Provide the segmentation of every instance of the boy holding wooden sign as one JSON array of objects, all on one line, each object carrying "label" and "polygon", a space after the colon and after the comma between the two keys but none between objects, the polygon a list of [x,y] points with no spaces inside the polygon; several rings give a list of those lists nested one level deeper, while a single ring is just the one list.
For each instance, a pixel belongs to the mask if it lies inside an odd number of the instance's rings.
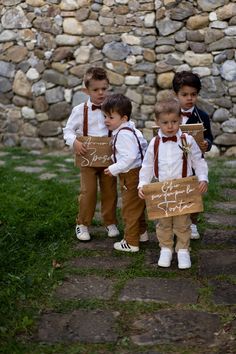
[{"label": "boy holding wooden sign", "polygon": [[[63,131],[66,144],[72,148],[80,161],[80,174],[81,172],[80,185],[81,189],[79,199],[79,213],[77,217],[75,233],[77,237],[80,241],[89,241],[91,237],[88,230],[88,226],[92,223],[92,219],[94,215],[97,201],[97,184],[99,181],[101,197],[101,212],[109,237],[115,237],[119,235],[119,231],[116,226],[117,221],[116,216],[117,192],[117,187],[116,178],[107,176],[104,172],[105,166],[108,166],[110,160],[104,155],[100,159],[96,154],[92,156],[95,163],[91,162],[88,152],[92,150],[94,153],[94,146],[100,145],[100,146],[107,145],[109,131],[104,122],[104,116],[101,110],[101,105],[106,97],[109,85],[108,79],[104,68],[93,67],[88,69],[84,77],[85,92],[89,97],[88,102],[80,104],[74,108]],[[95,145],[95,136],[98,141]],[[97,161],[103,162],[98,165]],[[104,161],[107,162],[104,166]]]},{"label": "boy holding wooden sign", "polygon": [[124,222],[124,237],[121,241],[114,244],[114,248],[119,251],[130,252],[139,252],[139,242],[147,241],[148,237],[146,229],[145,214],[145,201],[139,198],[137,189],[139,178],[139,173],[145,151],[147,147],[147,143],[142,134],[139,130],[135,128],[134,123],[130,121],[132,106],[130,99],[121,94],[114,94],[107,97],[102,105],[102,109],[105,114],[105,122],[109,130],[112,130],[113,142],[113,163],[103,172],[108,176],[119,176],[121,190],[122,204],[122,215]]},{"label": "boy holding wooden sign", "polygon": [[[162,211],[171,205],[176,206],[175,201],[177,194],[185,192],[186,195],[193,189],[190,183],[181,189],[177,190],[173,193],[174,185],[178,184],[178,180],[181,182],[185,178],[193,175],[192,169],[194,169],[199,182],[198,187],[199,193],[203,193],[207,191],[208,183],[208,168],[201,151],[193,137],[185,133],[182,133],[179,127],[181,122],[181,116],[180,105],[177,99],[174,98],[167,101],[162,101],[156,104],[155,109],[156,122],[159,127],[158,135],[151,140],[144,158],[140,172],[138,185],[140,198],[146,198],[145,192],[145,188],[152,185],[150,183],[154,177],[160,182],[166,182],[162,188],[166,198],[171,198],[165,200],[159,205],[157,201],[157,207]],[[190,228],[191,222],[188,206],[183,198],[176,207],[170,209],[175,211],[174,216],[170,216],[167,212],[160,218],[157,213],[157,217],[159,222],[156,230],[159,243],[161,249],[160,256],[158,263],[159,267],[169,267],[171,263],[174,246],[174,234],[176,235],[177,241],[175,249],[177,253],[178,265],[179,269],[186,269],[191,267],[189,248],[191,232]],[[158,193],[151,198],[158,198]],[[171,180],[174,180],[172,184]]]},{"label": "boy holding wooden sign", "polygon": [[[196,105],[198,95],[201,89],[201,83],[200,79],[197,74],[193,73],[189,71],[184,71],[176,73],[173,79],[173,89],[180,103],[181,109],[182,120],[182,124],[188,124],[194,125],[202,122],[204,131],[203,132],[204,137],[204,141],[199,144],[202,154],[210,150],[213,142],[213,138],[211,130],[209,115],[205,112],[199,109]],[[198,214],[192,214],[191,217],[192,222],[191,227],[191,239],[199,239],[200,235],[197,229],[197,220]]]}]

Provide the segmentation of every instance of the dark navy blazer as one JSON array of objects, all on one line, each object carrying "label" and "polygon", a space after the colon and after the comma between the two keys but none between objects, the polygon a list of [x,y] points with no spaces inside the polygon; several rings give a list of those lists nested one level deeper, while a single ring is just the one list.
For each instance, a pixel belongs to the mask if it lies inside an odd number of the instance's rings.
[{"label": "dark navy blazer", "polygon": [[204,138],[208,143],[208,147],[207,151],[209,151],[211,148],[213,141],[213,136],[211,131],[209,115],[205,112],[201,110],[195,106],[193,111],[191,117],[189,117],[185,124],[190,124],[203,123],[204,131]]}]

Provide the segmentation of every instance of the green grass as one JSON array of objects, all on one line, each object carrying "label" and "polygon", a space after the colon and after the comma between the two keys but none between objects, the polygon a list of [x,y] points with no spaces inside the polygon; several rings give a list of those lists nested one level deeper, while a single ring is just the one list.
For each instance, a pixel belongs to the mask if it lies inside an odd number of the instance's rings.
[{"label": "green grass", "polygon": [[[75,344],[68,346],[60,344],[51,346],[37,344],[29,339],[36,327],[37,320],[45,309],[64,311],[77,308],[107,308],[121,311],[120,329],[126,326],[126,321],[133,316],[134,309],[137,314],[146,313],[163,308],[171,308],[172,305],[135,302],[131,305],[127,303],[119,304],[118,299],[119,291],[129,279],[145,276],[164,278],[174,278],[179,277],[197,279],[196,262],[196,256],[200,248],[200,241],[194,241],[192,246],[193,262],[193,267],[189,270],[180,273],[175,270],[167,272],[157,269],[147,269],[144,264],[146,249],[142,249],[139,254],[131,255],[117,255],[117,257],[130,257],[132,263],[126,270],[120,269],[106,271],[100,270],[80,270],[67,266],[57,269],[53,268],[53,260],[63,264],[72,257],[97,255],[100,251],[76,250],[72,249],[76,241],[74,237],[74,225],[77,208],[77,194],[79,186],[78,175],[78,170],[72,166],[72,162],[66,162],[64,156],[35,156],[26,151],[19,149],[4,149],[10,154],[0,158],[6,161],[6,165],[0,168],[0,287],[0,352],[5,353],[71,353],[96,353],[114,353],[115,345],[87,345]],[[77,301],[55,301],[52,295],[53,291],[60,281],[64,278],[65,274],[79,274],[83,275],[96,274],[116,279],[115,293],[112,299],[106,302],[97,300]],[[221,200],[220,193],[226,185],[220,184],[220,178],[226,173],[222,169],[223,160],[219,159],[211,170],[209,192],[204,198],[206,212],[212,211],[214,201]],[[14,167],[21,165],[37,166],[36,159],[47,159],[47,171],[57,173],[58,177],[47,181],[42,181],[34,174],[15,172]],[[200,294],[200,303],[195,308],[214,312],[217,308],[220,314],[228,318],[230,314],[230,308],[212,306],[211,301],[211,288],[204,282]],[[136,350],[127,338],[123,338],[119,344],[121,349]],[[203,215],[201,215],[200,230],[204,230],[206,226]],[[58,164],[65,164],[69,172],[60,171]],[[178,353],[195,353],[194,349],[189,352],[184,348],[180,348]],[[149,221],[149,231],[154,231],[154,224]],[[166,353],[171,351],[171,347],[164,346]],[[70,179],[70,183],[64,183],[63,178]],[[225,187],[236,188],[235,183]],[[138,352],[142,352],[143,348],[138,348]],[[94,224],[100,224],[95,219]]]}]

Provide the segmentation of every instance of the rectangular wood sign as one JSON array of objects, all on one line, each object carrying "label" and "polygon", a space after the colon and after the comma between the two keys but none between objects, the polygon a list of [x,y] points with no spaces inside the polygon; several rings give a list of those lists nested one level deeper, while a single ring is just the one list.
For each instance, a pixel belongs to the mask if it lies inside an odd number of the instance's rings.
[{"label": "rectangular wood sign", "polygon": [[75,160],[75,165],[79,167],[106,167],[113,163],[111,158],[112,152],[112,137],[97,137],[85,136],[81,136],[76,139],[80,141],[86,146],[87,150],[86,155],[77,155],[76,153]]},{"label": "rectangular wood sign", "polygon": [[[204,136],[203,134],[204,128],[202,123],[198,123],[194,124],[186,124],[180,125],[180,127],[181,131],[188,134],[193,136],[196,141],[198,145],[204,141]],[[159,126],[153,126],[153,135],[156,136],[158,132],[159,128]]]},{"label": "rectangular wood sign", "polygon": [[193,213],[203,211],[202,197],[200,193],[198,187],[199,183],[196,176],[191,176],[193,177],[189,177],[178,179],[169,180],[164,182],[157,182],[142,186],[145,197],[148,219],[153,220],[160,218]]}]

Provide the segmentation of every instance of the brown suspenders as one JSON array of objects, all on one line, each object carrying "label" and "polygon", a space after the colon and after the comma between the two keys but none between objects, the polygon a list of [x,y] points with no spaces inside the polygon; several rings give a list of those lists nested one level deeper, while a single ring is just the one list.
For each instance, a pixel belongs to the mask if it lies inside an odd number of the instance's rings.
[{"label": "brown suspenders", "polygon": [[[88,136],[88,106],[86,102],[85,102],[84,106],[84,110],[83,114],[84,112],[83,117],[84,115],[83,124],[83,136]],[[108,132],[108,137],[112,136],[111,135],[111,131]]]},{"label": "brown suspenders", "polygon": [[128,127],[123,127],[125,128],[121,128],[117,133],[114,139],[113,146],[113,152],[114,160],[115,164],[117,162],[116,155],[116,150],[115,146],[117,139],[117,137],[120,131],[123,130],[127,130],[131,131],[134,135],[137,141],[141,157],[141,160],[143,160],[143,158],[144,158],[142,149],[141,144],[137,136],[137,135],[134,130]]},{"label": "brown suspenders", "polygon": [[[159,175],[158,166],[158,155],[160,139],[159,135],[157,135],[155,139],[154,146],[154,170],[155,176],[157,179]],[[187,177],[187,158],[186,154],[183,153],[183,157],[182,174],[182,178]],[[181,136],[181,140],[183,146],[183,142],[186,146],[186,138],[185,134],[182,134]]]}]

